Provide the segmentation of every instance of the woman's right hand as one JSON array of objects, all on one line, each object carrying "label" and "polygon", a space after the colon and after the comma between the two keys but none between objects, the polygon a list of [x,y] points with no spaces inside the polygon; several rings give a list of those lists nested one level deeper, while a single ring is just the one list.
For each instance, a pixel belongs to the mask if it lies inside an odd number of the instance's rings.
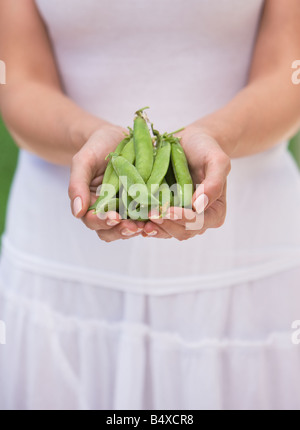
[{"label": "woman's right hand", "polygon": [[115,212],[109,212],[100,217],[87,209],[97,200],[96,191],[102,181],[107,162],[105,159],[110,152],[113,152],[124,137],[124,129],[113,125],[107,124],[92,134],[88,140],[73,158],[72,162],[69,189],[69,196],[71,200],[72,211],[74,216],[81,219],[89,229],[96,231],[100,239],[109,242],[122,239],[127,239],[138,235],[143,231],[144,223],[130,220],[122,220],[119,214]]}]

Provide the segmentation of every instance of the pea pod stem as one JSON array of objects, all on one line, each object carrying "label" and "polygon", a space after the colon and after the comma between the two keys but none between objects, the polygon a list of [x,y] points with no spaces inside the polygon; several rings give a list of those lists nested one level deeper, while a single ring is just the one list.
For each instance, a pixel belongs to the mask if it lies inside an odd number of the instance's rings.
[{"label": "pea pod stem", "polygon": [[137,115],[143,114],[145,110],[150,109],[149,106],[147,106],[145,107],[140,109],[135,112],[136,116]]},{"label": "pea pod stem", "polygon": [[[173,137],[173,135],[178,133],[184,130],[185,128],[183,127],[179,129],[175,131],[174,131],[171,133],[167,133],[167,137]],[[178,140],[178,137],[177,138]]]}]

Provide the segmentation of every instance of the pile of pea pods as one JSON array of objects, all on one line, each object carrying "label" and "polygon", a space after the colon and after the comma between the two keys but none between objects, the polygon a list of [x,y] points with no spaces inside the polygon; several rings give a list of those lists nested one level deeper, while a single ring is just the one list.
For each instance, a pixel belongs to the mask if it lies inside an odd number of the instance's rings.
[{"label": "pile of pea pods", "polygon": [[184,151],[180,143],[180,138],[173,136],[178,132],[160,134],[149,121],[144,111],[149,108],[144,108],[137,111],[135,115],[133,129],[128,128],[129,132],[113,153],[106,156],[109,160],[104,174],[102,184],[99,188],[97,202],[89,208],[97,214],[101,214],[110,211],[117,211],[123,219],[144,220],[149,219],[149,214],[154,212],[162,217],[170,207],[175,206],[192,208],[192,198],[194,190],[193,183]]}]

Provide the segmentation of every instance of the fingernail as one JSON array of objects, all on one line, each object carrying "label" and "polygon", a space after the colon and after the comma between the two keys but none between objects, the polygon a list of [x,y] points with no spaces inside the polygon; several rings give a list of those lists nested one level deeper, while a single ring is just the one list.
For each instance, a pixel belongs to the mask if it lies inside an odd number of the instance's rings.
[{"label": "fingernail", "polygon": [[180,218],[174,213],[171,214],[170,212],[169,212],[168,211],[164,218],[172,220],[177,220]]},{"label": "fingernail", "polygon": [[128,229],[125,229],[120,233],[124,236],[131,236],[137,233],[135,232],[134,232]]},{"label": "fingernail", "polygon": [[82,210],[82,201],[80,197],[76,197],[74,200],[73,205],[73,212],[75,217],[79,216],[78,215]]},{"label": "fingernail", "polygon": [[208,197],[204,194],[203,194],[199,196],[194,203],[194,207],[197,213],[199,214],[203,213],[207,206],[208,206],[209,202],[209,201]]},{"label": "fingernail", "polygon": [[147,236],[156,236],[158,232],[154,230],[150,232],[146,232]]},{"label": "fingernail", "polygon": [[107,222],[108,227],[109,226],[113,226],[111,227],[118,225],[119,223],[119,221],[117,220],[112,219],[111,221],[110,218]]}]

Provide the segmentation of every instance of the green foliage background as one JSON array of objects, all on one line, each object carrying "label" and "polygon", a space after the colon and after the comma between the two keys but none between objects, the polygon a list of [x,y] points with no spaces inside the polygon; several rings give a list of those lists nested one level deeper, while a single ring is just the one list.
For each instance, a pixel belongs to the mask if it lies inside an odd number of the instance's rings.
[{"label": "green foliage background", "polygon": [[5,215],[9,191],[11,184],[17,161],[18,150],[12,139],[5,128],[0,117],[0,238],[4,228]]}]

